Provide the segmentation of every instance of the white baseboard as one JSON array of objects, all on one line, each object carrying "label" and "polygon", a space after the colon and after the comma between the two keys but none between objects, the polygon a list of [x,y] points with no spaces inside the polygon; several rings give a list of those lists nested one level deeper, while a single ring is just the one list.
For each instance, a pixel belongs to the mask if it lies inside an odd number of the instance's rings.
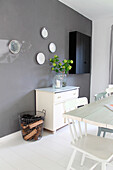
[{"label": "white baseboard", "polygon": [[13,138],[17,136],[22,132],[20,131],[15,132],[13,133],[0,138],[0,142],[4,141],[5,140]]}]

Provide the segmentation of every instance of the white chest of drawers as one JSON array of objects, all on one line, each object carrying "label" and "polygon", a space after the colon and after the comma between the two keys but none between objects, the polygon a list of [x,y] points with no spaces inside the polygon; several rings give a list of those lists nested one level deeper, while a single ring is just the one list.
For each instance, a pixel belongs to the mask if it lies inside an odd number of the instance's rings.
[{"label": "white chest of drawers", "polygon": [[52,88],[46,88],[36,89],[36,111],[38,111],[44,109],[46,110],[45,125],[45,129],[47,129],[53,132],[54,132],[58,129],[66,125],[68,123],[65,123],[63,116],[62,116],[64,112],[64,105],[63,103],[68,100],[75,98],[78,98],[79,92],[79,87],[69,86],[59,89],[55,89],[51,87]]}]

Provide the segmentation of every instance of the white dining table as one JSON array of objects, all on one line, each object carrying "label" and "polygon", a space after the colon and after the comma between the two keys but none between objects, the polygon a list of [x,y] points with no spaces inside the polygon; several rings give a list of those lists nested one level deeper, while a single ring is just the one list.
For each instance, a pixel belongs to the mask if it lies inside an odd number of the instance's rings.
[{"label": "white dining table", "polygon": [[75,120],[82,121],[89,124],[95,125],[101,127],[110,128],[108,129],[113,129],[113,111],[106,107],[105,105],[108,104],[113,104],[113,96],[108,96],[110,97],[107,97],[103,99],[97,101],[84,106],[76,109],[72,111],[70,111],[64,114],[64,118],[68,118],[69,120],[69,118]]}]

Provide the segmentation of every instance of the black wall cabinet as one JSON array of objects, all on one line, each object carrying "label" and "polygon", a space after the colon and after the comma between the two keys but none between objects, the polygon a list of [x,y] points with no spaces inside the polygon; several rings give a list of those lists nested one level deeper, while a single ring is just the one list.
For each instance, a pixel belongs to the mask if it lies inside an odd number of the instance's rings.
[{"label": "black wall cabinet", "polygon": [[70,32],[69,35],[69,59],[73,60],[74,63],[73,64],[72,68],[69,73],[72,74],[79,74],[90,73],[91,61],[91,37],[84,34],[80,33],[76,31],[74,32]]}]

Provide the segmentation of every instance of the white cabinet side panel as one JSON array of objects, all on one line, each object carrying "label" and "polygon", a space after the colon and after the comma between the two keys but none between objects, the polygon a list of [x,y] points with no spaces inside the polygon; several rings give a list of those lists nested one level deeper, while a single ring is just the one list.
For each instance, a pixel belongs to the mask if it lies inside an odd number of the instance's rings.
[{"label": "white cabinet side panel", "polygon": [[53,128],[53,93],[44,92],[36,91],[36,111],[44,109],[46,110],[45,124],[44,122],[45,126],[44,127],[49,130],[54,131]]}]

